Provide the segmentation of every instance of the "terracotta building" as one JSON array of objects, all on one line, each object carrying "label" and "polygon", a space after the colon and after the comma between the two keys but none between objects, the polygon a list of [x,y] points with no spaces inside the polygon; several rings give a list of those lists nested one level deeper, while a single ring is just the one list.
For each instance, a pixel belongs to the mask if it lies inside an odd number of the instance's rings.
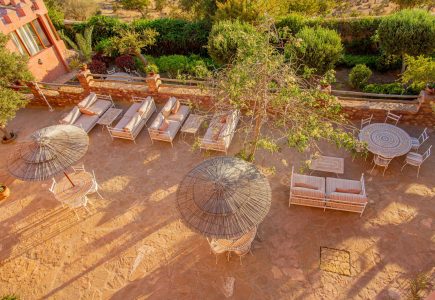
[{"label": "terracotta building", "polygon": [[28,57],[29,59],[28,65],[30,70],[38,81],[51,81],[68,72],[68,66],[65,58],[66,48],[64,43],[59,36],[47,14],[47,10],[42,0],[0,0],[0,32],[9,36],[10,40],[7,45],[8,49]]}]

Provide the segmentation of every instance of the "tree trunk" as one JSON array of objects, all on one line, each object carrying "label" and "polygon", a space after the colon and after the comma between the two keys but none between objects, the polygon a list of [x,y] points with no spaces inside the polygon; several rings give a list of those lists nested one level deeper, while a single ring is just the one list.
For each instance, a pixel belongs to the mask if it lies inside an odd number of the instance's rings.
[{"label": "tree trunk", "polygon": [[148,63],[145,57],[139,52],[135,52],[135,54],[141,61],[144,65],[145,67]]},{"label": "tree trunk", "polygon": [[260,115],[255,119],[254,135],[250,152],[248,156],[249,161],[253,161],[255,160],[255,156],[258,146],[258,141],[260,137],[261,130],[263,117],[261,116],[263,115]]},{"label": "tree trunk", "polygon": [[406,69],[405,59],[405,55],[403,53],[402,57],[402,61],[401,74],[403,74]]},{"label": "tree trunk", "polygon": [[0,125],[0,130],[3,134],[3,138],[7,140],[11,139],[12,137],[12,136],[11,132],[7,130],[5,125]]}]

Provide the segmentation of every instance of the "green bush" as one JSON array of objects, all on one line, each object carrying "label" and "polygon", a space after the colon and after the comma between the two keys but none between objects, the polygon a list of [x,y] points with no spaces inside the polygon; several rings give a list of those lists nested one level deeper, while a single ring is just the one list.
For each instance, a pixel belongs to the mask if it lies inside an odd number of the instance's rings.
[{"label": "green bush", "polygon": [[434,53],[435,45],[435,16],[424,10],[413,9],[415,10],[403,10],[382,19],[378,29],[378,40],[382,49],[387,53],[403,56],[405,54],[415,56],[423,54],[429,54]]},{"label": "green bush", "polygon": [[313,28],[305,27],[295,35],[299,42],[288,43],[286,47],[286,56],[293,59],[296,58],[301,64],[310,68],[314,68],[319,73],[324,73],[329,70],[334,68],[335,64],[339,61],[343,53],[343,48],[340,37],[336,31],[320,27]]},{"label": "green bush", "polygon": [[369,17],[349,18],[312,18],[294,13],[280,19],[276,24],[277,29],[282,29],[286,27],[294,34],[295,34],[305,27],[315,27],[319,26],[335,30],[339,33],[342,39],[344,48],[346,49],[346,53],[357,54],[372,54],[377,53],[378,49],[376,41],[372,38],[375,34],[377,30],[382,18]]},{"label": "green bush", "polygon": [[193,77],[200,78],[204,78],[210,75],[211,70],[215,67],[211,59],[203,58],[197,55],[186,56],[180,55],[171,55],[167,56],[153,57],[148,56],[146,57],[148,64],[152,65],[156,65],[159,71],[166,74],[171,77],[176,77],[180,75],[189,75]]},{"label": "green bush", "polygon": [[362,64],[358,64],[353,68],[349,74],[349,82],[352,87],[357,88],[361,88],[365,87],[372,74],[372,71],[366,65]]},{"label": "green bush", "polygon": [[380,51],[380,54],[376,62],[375,69],[378,71],[383,72],[391,70],[395,70],[400,69],[400,68],[402,64],[402,59],[400,56],[396,55],[388,54],[383,51]]},{"label": "green bush", "polygon": [[123,29],[127,29],[128,24],[124,23],[117,18],[113,17],[98,15],[100,16],[94,16],[90,18],[87,22],[76,24],[72,28],[74,32],[83,32],[86,27],[93,26],[93,45],[96,45],[100,42],[116,35],[119,31]]},{"label": "green bush", "polygon": [[195,21],[191,22],[185,20],[165,18],[167,19],[161,19],[151,20],[141,19],[134,22],[131,25],[134,30],[139,31],[149,28],[156,30],[159,34],[157,37],[156,43],[147,50],[148,54],[157,56],[177,54],[184,55],[195,54],[206,55],[207,51],[206,46],[211,26],[208,21]]},{"label": "green bush", "polygon": [[403,84],[410,84],[410,87],[416,90],[421,90],[425,88],[428,83],[433,83],[435,80],[435,58],[428,57],[422,56],[416,57],[406,56],[405,61],[407,68],[403,73],[401,79]]},{"label": "green bush", "polygon": [[369,84],[364,87],[363,91],[367,93],[385,94],[400,95],[405,95],[403,94],[412,95],[417,95],[421,91],[416,91],[410,88],[406,89],[404,87],[402,84],[395,82],[396,83],[380,84]]},{"label": "green bush", "polygon": [[350,68],[351,68],[359,64],[363,64],[367,66],[372,69],[376,69],[376,65],[379,58],[379,56],[375,55],[360,55],[347,54],[343,55],[339,63],[344,66]]},{"label": "green bush", "polygon": [[235,57],[240,46],[245,45],[248,43],[255,42],[255,38],[260,36],[256,28],[249,24],[240,22],[236,20],[237,21],[221,21],[214,24],[211,30],[208,42],[208,52],[213,61],[219,64],[226,64],[231,62]]}]

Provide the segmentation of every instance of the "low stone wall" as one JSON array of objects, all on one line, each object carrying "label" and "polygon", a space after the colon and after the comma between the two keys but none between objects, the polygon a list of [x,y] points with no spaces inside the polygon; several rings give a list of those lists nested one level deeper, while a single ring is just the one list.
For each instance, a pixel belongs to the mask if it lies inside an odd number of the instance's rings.
[{"label": "low stone wall", "polygon": [[387,111],[397,114],[402,115],[401,122],[406,124],[424,126],[432,128],[435,128],[435,112],[433,107],[435,107],[435,96],[427,94],[425,91],[422,91],[419,96],[417,101],[409,101],[409,104],[405,101],[397,102],[399,101],[382,101],[382,102],[366,100],[368,101],[357,100],[353,101],[351,99],[339,100],[343,108],[349,119],[354,120],[361,120],[362,118],[366,118],[373,114],[374,121],[384,121]]},{"label": "low stone wall", "polygon": [[[80,86],[61,86],[54,90],[43,89],[42,91],[49,102],[52,106],[60,106],[73,105],[78,103],[87,95],[91,92],[102,94],[111,95],[115,101],[132,101],[132,97],[143,97],[152,96],[156,102],[161,104],[166,102],[169,97],[175,97],[182,100],[188,100],[194,105],[205,108],[211,108],[213,104],[212,96],[205,90],[197,86],[162,84],[159,74],[145,78],[143,82],[139,81],[135,82],[98,80],[94,79],[90,71],[85,68],[77,76]],[[417,100],[408,101],[382,100],[382,101],[366,99],[366,100],[347,98],[342,100],[338,99],[349,119],[356,120],[369,117],[372,113],[376,121],[384,121],[387,110],[402,115],[401,122],[413,125],[425,126],[435,128],[435,114],[434,110],[435,102],[435,96],[422,91]],[[38,105],[46,105],[39,89],[34,83],[27,84],[35,97],[31,104]]]}]

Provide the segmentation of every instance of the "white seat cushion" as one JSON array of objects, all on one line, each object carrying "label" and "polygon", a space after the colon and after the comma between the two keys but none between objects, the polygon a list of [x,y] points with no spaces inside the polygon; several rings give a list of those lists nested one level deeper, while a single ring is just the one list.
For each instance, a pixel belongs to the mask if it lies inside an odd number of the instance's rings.
[{"label": "white seat cushion", "polygon": [[138,111],[142,116],[146,116],[151,109],[152,109],[153,105],[153,99],[149,97],[151,99],[148,99],[143,102],[138,109]]},{"label": "white seat cushion", "polygon": [[74,123],[81,115],[81,113],[78,107],[76,105],[64,118],[59,121],[62,124],[74,124]]},{"label": "white seat cushion", "polygon": [[131,119],[131,117],[127,116],[124,115],[119,121],[114,128],[118,130],[124,130],[124,127],[128,124]]},{"label": "white seat cushion", "polygon": [[159,113],[152,123],[150,127],[151,129],[158,130],[164,118],[162,114],[160,113]]},{"label": "white seat cushion", "polygon": [[80,108],[86,108],[91,106],[97,99],[97,97],[95,93],[91,93],[79,103],[76,105]]},{"label": "white seat cushion", "polygon": [[94,115],[94,116],[85,115],[81,115],[74,124],[74,125],[78,126],[82,128],[87,132],[89,132],[94,126],[98,120],[98,116]]},{"label": "white seat cushion", "polygon": [[183,122],[187,117],[190,111],[190,108],[187,106],[182,105],[179,109],[176,114],[170,114],[167,119],[170,120],[181,122]]},{"label": "white seat cushion", "polygon": [[175,97],[171,97],[166,103],[164,107],[162,108],[161,113],[164,115],[162,116],[168,117],[171,113],[171,111],[173,107],[176,102],[177,101]]},{"label": "white seat cushion", "polygon": [[138,111],[142,104],[142,102],[134,102],[129,108],[124,115],[124,116],[133,117],[137,111]]},{"label": "white seat cushion", "polygon": [[111,101],[105,100],[98,100],[90,107],[86,108],[87,110],[92,112],[98,116],[102,116],[111,106],[112,105]]},{"label": "white seat cushion", "polygon": [[142,116],[141,114],[137,112],[124,127],[125,132],[126,131],[133,132],[138,125],[143,121]]},{"label": "white seat cushion", "polygon": [[[328,177],[327,179],[326,177],[326,194],[328,195],[334,193],[335,193],[337,188],[341,189],[356,190],[361,191],[361,195],[363,191],[361,184],[361,181],[342,179],[340,179]],[[359,195],[357,194],[350,194],[353,195]],[[342,193],[346,195],[348,194],[346,193]]]},{"label": "white seat cushion", "polygon": [[414,152],[409,152],[406,157],[406,162],[413,165],[419,165],[423,163],[423,156],[421,154]]}]

